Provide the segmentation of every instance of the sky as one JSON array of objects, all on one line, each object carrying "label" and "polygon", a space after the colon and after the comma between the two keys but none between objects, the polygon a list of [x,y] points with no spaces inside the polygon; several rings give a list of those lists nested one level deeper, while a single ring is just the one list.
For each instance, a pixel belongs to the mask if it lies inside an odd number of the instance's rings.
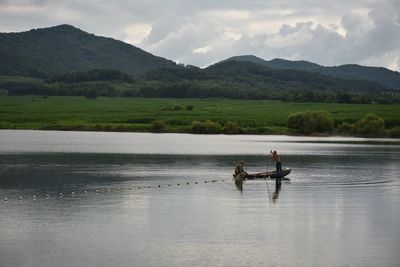
[{"label": "sky", "polygon": [[129,43],[153,54],[173,60],[179,63],[188,64],[204,67],[230,57],[240,55],[255,55],[264,59],[282,58],[290,60],[305,60],[328,66],[347,64],[355,64],[384,67],[400,72],[400,0],[271,0],[134,0],[130,1],[120,0],[0,0],[0,32],[16,32],[64,24],[70,24],[87,32],[120,40]]}]

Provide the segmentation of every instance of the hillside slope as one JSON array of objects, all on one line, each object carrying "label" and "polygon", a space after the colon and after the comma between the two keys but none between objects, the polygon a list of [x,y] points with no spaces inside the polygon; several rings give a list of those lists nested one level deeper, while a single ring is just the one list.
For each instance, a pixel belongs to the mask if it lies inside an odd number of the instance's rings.
[{"label": "hillside slope", "polygon": [[155,56],[136,47],[114,39],[102,37],[87,33],[70,25],[60,25],[54,27],[32,30],[26,32],[14,33],[0,33],[0,75],[26,76],[46,78],[50,77],[56,74],[94,69],[115,69],[130,74],[137,74],[145,71],[162,67],[177,67],[175,63],[169,60]]},{"label": "hillside slope", "polygon": [[400,72],[393,71],[380,67],[369,67],[352,64],[342,65],[340,66],[326,67],[306,61],[293,61],[281,59],[275,59],[268,61],[252,55],[245,55],[243,56],[237,56],[229,58],[221,62],[230,61],[245,61],[266,66],[273,69],[282,69],[302,71],[319,73],[330,76],[345,79],[366,80],[376,82],[390,89],[400,89]]}]

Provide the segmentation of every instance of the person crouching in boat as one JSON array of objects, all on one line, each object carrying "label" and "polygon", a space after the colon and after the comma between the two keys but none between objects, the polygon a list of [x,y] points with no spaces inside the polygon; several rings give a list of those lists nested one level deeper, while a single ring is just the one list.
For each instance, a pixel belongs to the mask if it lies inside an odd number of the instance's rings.
[{"label": "person crouching in boat", "polygon": [[275,161],[276,163],[276,172],[279,173],[282,171],[282,166],[280,156],[275,149],[273,152],[271,149],[270,154],[270,159]]},{"label": "person crouching in boat", "polygon": [[235,176],[238,176],[243,179],[246,177],[247,173],[247,172],[244,171],[244,161],[242,160],[241,159],[235,169]]}]

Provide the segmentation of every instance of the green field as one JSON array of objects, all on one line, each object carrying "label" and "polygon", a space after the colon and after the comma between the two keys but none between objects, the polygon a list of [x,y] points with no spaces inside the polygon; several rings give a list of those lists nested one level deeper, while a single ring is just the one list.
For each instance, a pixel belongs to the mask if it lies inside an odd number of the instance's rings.
[{"label": "green field", "polygon": [[[400,124],[400,105],[358,104],[316,103],[286,103],[257,100],[200,99],[164,99],[142,98],[121,98],[101,97],[93,100],[82,97],[71,97],[53,96],[46,98],[38,96],[8,96],[2,95],[0,99],[0,129],[45,129],[78,130],[127,131],[148,131],[155,120],[162,120],[167,125],[166,132],[190,132],[191,121],[200,121],[211,120],[224,125],[229,121],[236,122],[241,128],[247,129],[249,133],[291,133],[286,127],[288,115],[295,112],[317,110],[321,109],[329,112],[336,124],[346,121],[353,122],[363,117],[368,113],[373,113],[383,118],[389,128]],[[194,110],[186,110],[187,105],[192,105]],[[182,110],[174,110],[175,106],[182,106]]]}]

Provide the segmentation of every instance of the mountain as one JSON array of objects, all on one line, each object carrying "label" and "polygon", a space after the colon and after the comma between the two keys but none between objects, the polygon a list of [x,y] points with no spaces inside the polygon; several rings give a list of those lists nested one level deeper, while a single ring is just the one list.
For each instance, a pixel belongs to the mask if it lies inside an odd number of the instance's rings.
[{"label": "mountain", "polygon": [[161,68],[150,70],[134,77],[115,70],[106,70],[102,69],[68,73],[54,77],[46,80],[20,77],[0,76],[0,90],[5,91],[10,95],[45,95],[110,96],[157,97],[180,98],[207,98],[211,97],[237,99],[259,99],[298,102],[375,103],[389,104],[400,103],[400,92],[389,91],[382,85],[375,82],[367,81],[341,79],[318,73],[283,69],[279,70],[270,68],[256,63],[232,60],[216,64],[204,69],[197,68],[192,66],[185,66],[178,68]]},{"label": "mountain", "polygon": [[257,90],[261,92],[308,90],[324,92],[358,93],[365,94],[377,94],[385,91],[385,87],[375,82],[370,81],[352,80],[338,78],[318,73],[302,71],[282,69],[274,69],[252,62],[231,60],[218,63],[210,66],[204,69],[193,68],[185,69],[159,69],[146,72],[144,79],[147,81],[155,81],[173,84],[179,82],[186,82],[192,85],[205,83],[215,85],[217,84],[216,88],[225,88],[224,90],[239,88],[246,90]]},{"label": "mountain", "polygon": [[285,88],[318,90],[321,91],[329,91],[359,93],[378,93],[384,91],[385,87],[375,82],[363,80],[355,80],[343,79],[326,75],[320,73],[303,71],[286,69],[275,69],[252,62],[241,61],[227,61],[215,64],[205,69],[209,72],[216,74],[222,79],[225,77],[230,77],[236,80],[240,79],[249,81],[252,80],[262,82],[266,86],[270,85],[275,86],[281,86]]},{"label": "mountain", "polygon": [[69,72],[86,71],[92,69],[115,69],[130,74],[138,74],[153,69],[159,68],[178,67],[175,63],[170,60],[155,56],[136,47],[114,39],[93,35],[69,25],[60,25],[53,27],[40,29],[36,29],[25,32],[15,33],[0,33],[0,75],[27,76],[44,78],[48,78],[58,74]]},{"label": "mountain", "polygon": [[381,68],[366,67],[355,65],[347,65],[335,67],[325,67],[305,61],[293,61],[278,59],[267,61],[254,56],[240,56],[231,58],[203,69],[193,66],[182,66],[163,58],[155,56],[129,44],[110,38],[95,36],[69,25],[62,25],[18,33],[0,33],[0,93],[6,92],[11,95],[35,94],[40,95],[87,95],[91,90],[102,96],[186,97],[219,97],[239,99],[263,99],[287,101],[357,103],[400,103],[400,93],[391,89],[400,89],[400,73]]},{"label": "mountain", "polygon": [[[162,68],[176,68],[183,69],[172,61],[151,54],[136,47],[114,39],[93,35],[69,25],[60,25],[53,27],[45,28],[16,33],[0,33],[0,75],[19,76],[42,78],[49,78],[71,72],[83,72],[95,69],[117,70],[131,75],[135,75]],[[246,61],[267,67],[274,70],[290,70],[306,72],[315,77],[311,73],[317,73],[336,78],[376,82],[389,89],[400,89],[400,73],[383,68],[361,66],[357,65],[345,65],[334,67],[326,67],[306,61],[292,61],[281,59],[275,59],[268,61],[254,56],[249,55],[232,57],[221,62],[232,61]],[[202,73],[197,70],[197,74]]]},{"label": "mountain", "polygon": [[400,72],[393,71],[380,67],[369,67],[352,64],[342,65],[340,66],[326,67],[306,61],[293,61],[281,59],[275,59],[268,61],[252,55],[245,55],[243,56],[235,56],[222,61],[220,62],[231,61],[245,61],[266,66],[272,69],[282,69],[302,71],[319,73],[330,76],[345,79],[366,80],[376,82],[390,89],[400,89]]},{"label": "mountain", "polygon": [[196,68],[163,68],[149,71],[137,78],[142,79],[134,91],[129,92],[129,96],[181,98],[207,98],[211,97],[237,99],[261,99],[294,102],[367,103],[375,102],[385,104],[400,103],[400,93],[388,91],[385,86],[372,81],[343,79],[318,73],[283,69],[273,69],[253,62],[229,60],[215,64],[204,69]]}]

